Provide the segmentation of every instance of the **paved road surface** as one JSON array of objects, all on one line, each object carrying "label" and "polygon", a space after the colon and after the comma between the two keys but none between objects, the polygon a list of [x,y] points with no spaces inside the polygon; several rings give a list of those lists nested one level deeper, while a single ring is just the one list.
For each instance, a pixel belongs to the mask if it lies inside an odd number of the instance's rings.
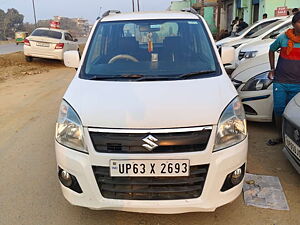
[{"label": "paved road surface", "polygon": [[62,96],[74,74],[74,69],[61,68],[46,73],[15,80],[10,80],[0,83],[0,199],[0,225],[7,225],[88,225],[204,225],[251,225],[300,225],[300,177],[290,165],[281,152],[281,146],[275,147],[267,147],[264,143],[274,133],[272,126],[264,124],[249,124],[250,136],[250,142],[248,171],[253,173],[279,176],[289,203],[290,211],[278,211],[244,206],[242,195],[232,203],[217,209],[215,213],[192,213],[177,215],[154,215],[109,211],[94,211],[79,207],[72,206],[63,198],[56,175],[56,164],[54,150],[54,132],[58,109]]}]

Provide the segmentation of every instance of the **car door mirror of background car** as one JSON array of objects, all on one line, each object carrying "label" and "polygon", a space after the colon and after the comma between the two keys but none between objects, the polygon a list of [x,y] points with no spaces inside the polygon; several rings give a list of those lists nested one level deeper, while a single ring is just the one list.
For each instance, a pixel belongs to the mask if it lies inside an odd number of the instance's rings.
[{"label": "car door mirror of background car", "polygon": [[72,41],[77,42],[78,42],[78,39],[75,39]]},{"label": "car door mirror of background car", "polygon": [[64,54],[64,63],[66,67],[68,67],[77,69],[79,67],[80,61],[80,56],[78,51],[74,51],[75,50],[71,51],[66,51]]},{"label": "car door mirror of background car", "polygon": [[234,63],[235,57],[235,49],[232,47],[224,47],[220,48],[220,54],[222,62],[224,66],[229,65]]}]

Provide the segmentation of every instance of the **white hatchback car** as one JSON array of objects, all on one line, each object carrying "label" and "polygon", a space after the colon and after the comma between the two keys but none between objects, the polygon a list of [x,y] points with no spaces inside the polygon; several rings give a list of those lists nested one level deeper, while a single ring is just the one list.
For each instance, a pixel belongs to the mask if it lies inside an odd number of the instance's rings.
[{"label": "white hatchback car", "polygon": [[[272,81],[268,79],[268,73],[270,69],[269,59],[268,54],[264,54],[245,61],[241,63],[237,69],[232,73],[232,81],[238,92],[244,107],[246,115],[247,120],[251,121],[262,122],[272,122],[273,118],[273,86]],[[276,63],[278,58],[279,54],[276,52]]]},{"label": "white hatchback car", "polygon": [[225,44],[229,44],[232,42],[240,40],[248,37],[256,32],[273,23],[277,21],[282,19],[282,17],[272,17],[274,18],[269,18],[260,20],[254,23],[250,26],[238,33],[234,36],[227,37],[216,42],[217,47],[219,48],[223,46]]},{"label": "white hatchback car", "polygon": [[[270,38],[270,35],[274,35],[274,33],[276,33],[276,35],[279,30],[284,30],[289,28],[291,25],[292,17],[287,17],[289,18],[284,18],[273,23],[267,26],[253,34],[246,38],[241,39],[236,41],[225,44],[222,46],[230,46],[235,48],[235,58],[230,64],[226,65],[227,70],[228,69],[236,69],[239,65],[240,64],[242,59],[246,57],[252,58],[248,55],[243,55],[247,53],[241,51],[241,49],[248,44],[249,44],[266,39]],[[252,51],[250,54],[254,54]]]},{"label": "white hatchback car", "polygon": [[[79,69],[63,97],[56,127],[55,145],[59,179],[64,196],[72,204],[94,209],[131,211],[147,213],[178,213],[198,211],[211,211],[236,199],[241,194],[247,158],[248,140],[244,111],[235,89],[226,73],[209,29],[203,18],[191,12],[123,13],[117,11],[107,13],[94,24],[80,63],[77,51],[65,52],[65,65]],[[232,59],[233,47],[223,50],[224,63]]]},{"label": "white hatchback car", "polygon": [[26,61],[31,62],[35,58],[45,58],[52,59],[63,60],[64,52],[72,50],[78,50],[79,52],[79,47],[76,39],[74,39],[68,31],[59,29],[41,28],[36,28],[24,41],[24,53]]},{"label": "white hatchback car", "polygon": [[283,123],[283,137],[285,145],[283,151],[288,159],[295,168],[300,175],[300,93],[294,97],[289,103],[287,106],[283,115],[284,118]]}]

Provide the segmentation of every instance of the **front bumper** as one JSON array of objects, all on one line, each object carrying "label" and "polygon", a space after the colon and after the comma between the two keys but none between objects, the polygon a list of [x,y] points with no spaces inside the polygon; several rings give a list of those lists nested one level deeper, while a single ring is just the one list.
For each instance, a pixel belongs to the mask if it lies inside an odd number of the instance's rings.
[{"label": "front bumper", "polygon": [[76,177],[81,187],[83,193],[79,194],[61,185],[64,196],[71,204],[99,210],[116,210],[137,212],[146,213],[158,213],[163,214],[180,213],[202,211],[214,211],[216,208],[233,201],[239,196],[242,190],[242,182],[238,185],[224,192],[220,191],[227,175],[246,163],[247,156],[248,142],[247,138],[242,142],[225,150],[213,153],[211,151],[214,141],[212,137],[206,150],[202,152],[163,154],[152,154],[150,159],[190,159],[190,166],[209,164],[209,168],[202,193],[199,198],[179,200],[120,200],[103,198],[96,181],[92,168],[92,166],[97,166],[108,167],[110,159],[149,159],[149,154],[130,155],[118,154],[109,154],[97,153],[89,148],[90,150],[89,154],[80,153],[65,147],[57,143],[55,143],[57,163],[59,167],[67,171]]},{"label": "front bumper", "polygon": [[273,116],[273,97],[272,88],[266,89],[268,90],[254,91],[241,91],[244,85],[242,85],[238,88],[238,92],[243,105],[245,110],[247,120],[257,122],[272,122]]}]

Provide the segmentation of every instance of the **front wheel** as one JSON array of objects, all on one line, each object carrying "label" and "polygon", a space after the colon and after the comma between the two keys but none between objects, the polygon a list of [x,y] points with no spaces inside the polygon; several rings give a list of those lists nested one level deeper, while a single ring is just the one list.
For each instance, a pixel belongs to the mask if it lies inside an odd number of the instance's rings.
[{"label": "front wheel", "polygon": [[25,60],[28,62],[32,62],[33,60],[34,59],[30,56],[25,56]]}]

